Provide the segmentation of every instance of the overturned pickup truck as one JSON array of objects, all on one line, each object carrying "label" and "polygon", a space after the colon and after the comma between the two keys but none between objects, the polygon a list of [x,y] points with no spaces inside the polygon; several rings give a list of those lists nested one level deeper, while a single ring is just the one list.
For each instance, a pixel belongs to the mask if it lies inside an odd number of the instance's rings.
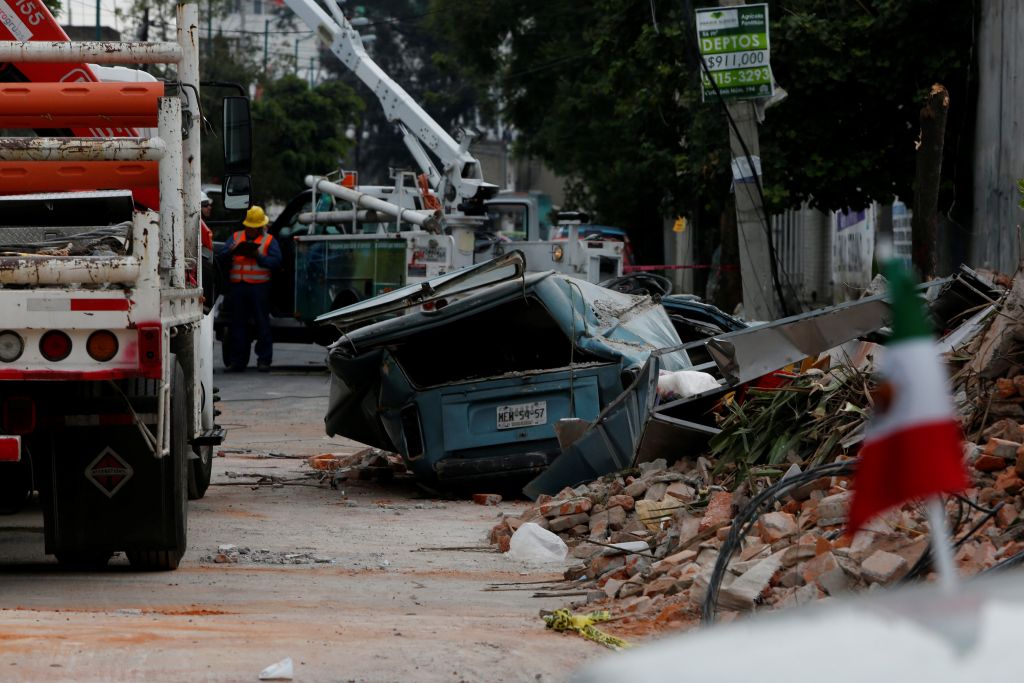
[{"label": "overturned pickup truck", "polygon": [[[652,352],[682,343],[665,309],[650,297],[625,294],[552,272],[526,274],[522,253],[512,252],[489,262],[385,294],[320,317],[345,332],[328,354],[333,377],[326,431],[400,453],[419,477],[448,483],[500,476],[523,480],[543,470],[561,452],[553,425],[570,417],[590,422],[632,383]],[[687,369],[691,364],[685,353],[662,355],[660,368],[670,371]]]}]

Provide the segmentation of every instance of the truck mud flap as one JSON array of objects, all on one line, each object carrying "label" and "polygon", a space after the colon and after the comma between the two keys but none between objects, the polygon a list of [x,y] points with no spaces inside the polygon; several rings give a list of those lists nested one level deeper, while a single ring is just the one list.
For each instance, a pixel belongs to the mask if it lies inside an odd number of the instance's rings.
[{"label": "truck mud flap", "polygon": [[170,456],[156,459],[134,425],[98,428],[68,428],[55,431],[35,454],[41,475],[48,480],[50,486],[42,487],[45,516],[46,553],[53,554],[105,550],[114,551],[151,550],[174,547],[175,531],[173,523],[175,495]]}]

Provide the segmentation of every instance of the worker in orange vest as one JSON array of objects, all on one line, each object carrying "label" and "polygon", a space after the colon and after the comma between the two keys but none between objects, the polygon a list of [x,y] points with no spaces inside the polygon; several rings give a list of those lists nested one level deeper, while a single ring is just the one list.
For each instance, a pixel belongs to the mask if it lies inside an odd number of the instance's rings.
[{"label": "worker in orange vest", "polygon": [[254,205],[249,209],[243,222],[244,229],[233,233],[219,251],[218,256],[225,261],[230,261],[229,289],[232,314],[228,332],[230,347],[228,372],[243,372],[248,364],[250,353],[250,342],[248,332],[249,321],[254,320],[256,328],[256,345],[257,369],[261,372],[269,372],[272,362],[272,334],[270,324],[270,283],[273,271],[280,266],[282,259],[280,248],[276,240],[266,232],[265,228],[269,221],[261,207]]}]

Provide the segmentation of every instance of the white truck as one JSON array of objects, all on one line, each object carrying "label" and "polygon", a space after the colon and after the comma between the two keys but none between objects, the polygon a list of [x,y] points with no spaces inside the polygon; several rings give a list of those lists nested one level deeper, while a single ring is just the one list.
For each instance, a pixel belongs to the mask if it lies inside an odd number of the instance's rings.
[{"label": "white truck", "polygon": [[[44,518],[45,550],[64,564],[80,567],[104,566],[114,552],[124,551],[134,569],[175,570],[186,548],[187,499],[202,496],[209,483],[212,449],[224,435],[214,422],[212,375],[212,320],[204,312],[200,242],[200,126],[197,4],[177,4],[177,41],[162,43],[70,43],[43,5],[23,0],[0,0],[0,38],[0,62],[12,65],[17,82],[0,83],[0,127],[6,131],[68,130],[88,137],[0,137],[0,503],[0,507],[13,508],[37,491]],[[248,207],[251,134],[247,99],[225,99],[225,202],[232,209]],[[93,65],[159,64],[176,65],[176,81],[96,82]],[[155,133],[133,137],[135,130]]]}]

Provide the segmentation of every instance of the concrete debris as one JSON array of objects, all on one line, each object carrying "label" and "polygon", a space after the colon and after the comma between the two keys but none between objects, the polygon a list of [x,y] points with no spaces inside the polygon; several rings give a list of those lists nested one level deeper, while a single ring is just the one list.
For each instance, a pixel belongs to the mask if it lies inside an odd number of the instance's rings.
[{"label": "concrete debris", "polygon": [[334,489],[339,483],[349,480],[389,480],[408,471],[400,455],[375,448],[365,448],[354,453],[348,454],[327,453],[309,457],[306,464],[312,469],[315,477],[321,481],[328,481]]},{"label": "concrete debris", "polygon": [[273,551],[266,549],[253,549],[246,547],[241,547],[231,544],[219,545],[216,552],[202,557],[200,561],[205,563],[224,564],[252,564],[285,565],[326,564],[334,563],[335,559],[324,556],[312,551]]}]

